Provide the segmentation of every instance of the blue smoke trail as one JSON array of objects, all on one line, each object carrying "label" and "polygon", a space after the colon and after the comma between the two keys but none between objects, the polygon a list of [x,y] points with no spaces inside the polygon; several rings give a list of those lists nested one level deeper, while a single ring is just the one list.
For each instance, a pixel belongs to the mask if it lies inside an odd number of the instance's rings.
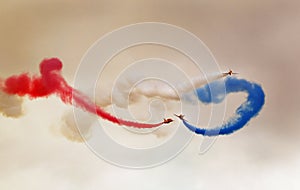
[{"label": "blue smoke trail", "polygon": [[198,128],[190,124],[183,120],[183,124],[190,130],[197,134],[201,134],[205,136],[212,136],[225,135],[230,134],[240,129],[248,123],[250,119],[258,115],[259,112],[264,104],[265,100],[265,95],[263,91],[261,86],[255,83],[250,82],[244,79],[240,79],[229,77],[224,80],[226,92],[224,90],[220,85],[224,85],[217,81],[206,85],[203,87],[196,90],[197,95],[199,100],[204,103],[219,103],[225,99],[226,95],[232,93],[241,92],[245,92],[248,94],[247,99],[244,103],[239,106],[235,112],[235,115],[222,125],[218,127],[210,129]]}]

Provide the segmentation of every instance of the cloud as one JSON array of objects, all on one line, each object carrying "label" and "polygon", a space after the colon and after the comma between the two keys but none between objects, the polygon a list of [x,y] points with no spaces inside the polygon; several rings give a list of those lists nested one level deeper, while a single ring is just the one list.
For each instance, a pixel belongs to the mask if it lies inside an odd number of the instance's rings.
[{"label": "cloud", "polygon": [[0,91],[0,113],[7,117],[11,117],[15,118],[19,117],[23,115],[23,108],[22,104],[23,102],[23,98],[20,97],[15,95],[10,95],[4,92]]}]

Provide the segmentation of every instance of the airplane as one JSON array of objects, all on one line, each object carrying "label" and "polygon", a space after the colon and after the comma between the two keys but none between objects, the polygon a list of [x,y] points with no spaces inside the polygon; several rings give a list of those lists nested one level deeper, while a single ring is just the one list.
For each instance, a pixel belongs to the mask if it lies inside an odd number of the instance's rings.
[{"label": "airplane", "polygon": [[163,123],[166,124],[173,122],[173,119],[169,118],[167,120],[165,117]]},{"label": "airplane", "polygon": [[185,116],[181,114],[179,115],[174,114],[175,116],[182,120],[185,120],[184,117]]},{"label": "airplane", "polygon": [[226,76],[227,75],[239,74],[234,72],[230,69],[229,72],[226,72],[222,74]]}]

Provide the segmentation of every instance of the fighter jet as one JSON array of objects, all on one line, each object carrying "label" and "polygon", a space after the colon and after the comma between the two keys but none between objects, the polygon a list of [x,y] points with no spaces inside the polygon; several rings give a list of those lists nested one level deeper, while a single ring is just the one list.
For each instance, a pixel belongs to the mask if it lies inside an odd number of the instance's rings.
[{"label": "fighter jet", "polygon": [[234,72],[230,69],[229,72],[227,72],[223,73],[224,76],[236,74],[239,74]]},{"label": "fighter jet", "polygon": [[163,123],[166,124],[173,122],[173,119],[169,118],[166,119],[165,117]]},{"label": "fighter jet", "polygon": [[174,114],[175,116],[182,120],[186,120],[184,118],[184,115],[180,114],[181,115]]}]

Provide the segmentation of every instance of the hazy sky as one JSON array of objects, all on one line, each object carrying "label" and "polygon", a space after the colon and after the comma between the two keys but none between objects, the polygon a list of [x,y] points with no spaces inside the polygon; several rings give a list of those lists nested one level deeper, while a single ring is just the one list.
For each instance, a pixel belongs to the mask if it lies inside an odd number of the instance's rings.
[{"label": "hazy sky", "polygon": [[[300,165],[300,154],[298,150],[300,144],[299,131],[299,100],[300,92],[298,88],[300,38],[300,1],[273,1],[269,0],[241,1],[236,0],[222,1],[140,1],[136,0],[124,1],[91,1],[87,3],[80,1],[37,1],[32,0],[24,2],[12,1],[0,3],[0,74],[1,78],[22,72],[38,73],[38,64],[45,57],[58,57],[64,61],[63,76],[72,84],[82,57],[89,47],[103,35],[125,25],[149,21],[169,23],[186,29],[198,36],[212,51],[222,70],[232,69],[240,73],[241,77],[261,84],[266,94],[266,102],[259,116],[251,121],[249,125],[232,135],[219,137],[211,149],[203,155],[198,155],[198,149],[203,137],[195,136],[190,144],[178,157],[159,167],[143,170],[133,170],[116,167],[98,158],[85,144],[69,141],[56,131],[58,125],[61,125],[61,118],[71,107],[62,104],[58,98],[53,97],[31,101],[24,99],[24,116],[17,119],[0,116],[0,189],[115,189],[227,189],[299,189]],[[232,113],[234,106],[243,101],[244,95],[236,95],[228,98],[228,114]]]}]

